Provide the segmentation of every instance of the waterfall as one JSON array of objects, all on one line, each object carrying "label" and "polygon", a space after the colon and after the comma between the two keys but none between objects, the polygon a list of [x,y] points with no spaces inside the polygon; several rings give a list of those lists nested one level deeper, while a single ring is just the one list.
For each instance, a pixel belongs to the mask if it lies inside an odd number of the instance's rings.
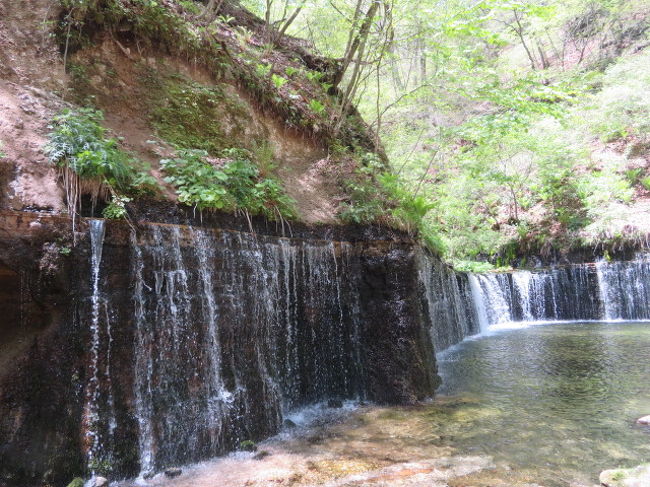
[{"label": "waterfall", "polygon": [[475,277],[478,282],[478,291],[481,295],[480,301],[485,305],[485,312],[489,324],[502,323],[512,321],[512,304],[510,299],[511,289],[507,276],[498,274],[488,275],[477,274]]},{"label": "waterfall", "polygon": [[485,308],[476,302],[482,298],[471,291],[476,285],[477,276],[457,273],[436,259],[422,252],[418,257],[418,265],[419,277],[424,289],[424,294],[430,327],[431,338],[436,352],[440,352],[461,341],[468,336],[479,333],[486,325],[487,321],[483,312]]},{"label": "waterfall", "polygon": [[516,271],[508,273],[475,274],[470,279],[480,321],[487,320],[488,325],[521,322],[572,320],[629,320],[650,319],[650,258],[640,255],[635,260],[626,262],[611,262],[601,261],[595,264],[582,264],[532,271]]},{"label": "waterfall", "polygon": [[468,277],[471,291],[472,299],[479,324],[480,331],[483,333],[488,332],[489,320],[487,313],[487,306],[485,302],[478,275],[470,274]]},{"label": "waterfall", "polygon": [[522,319],[525,321],[533,321],[534,317],[532,308],[533,304],[538,302],[538,296],[534,293],[540,286],[532,284],[539,281],[535,279],[532,273],[527,271],[519,271],[512,274],[513,283],[516,291],[519,296],[519,300],[521,304],[521,309]]},{"label": "waterfall", "polygon": [[121,234],[122,242],[104,245],[104,223],[100,220],[89,220],[91,277],[87,314],[89,321],[84,420],[89,471],[100,474],[107,464],[116,472],[145,475],[163,468],[193,462],[237,449],[242,442],[265,438],[279,431],[287,414],[295,408],[336,398],[401,402],[431,394],[435,385],[434,354],[502,322],[601,318],[605,309],[607,317],[633,319],[648,317],[650,262],[604,263],[510,273],[469,274],[456,272],[436,258],[410,245],[380,242],[374,247],[347,242],[277,237],[232,231],[159,224],[144,225]]},{"label": "waterfall", "polygon": [[135,407],[138,425],[138,451],[141,474],[166,466],[217,455],[238,446],[242,441],[261,438],[277,431],[286,412],[292,408],[332,397],[361,398],[366,395],[360,378],[364,372],[359,325],[356,275],[351,271],[351,245],[320,241],[301,241],[177,226],[151,225],[138,234],[131,234],[131,279],[133,287],[135,377],[134,382]]},{"label": "waterfall", "polygon": [[599,285],[599,294],[603,307],[603,317],[608,320],[650,319],[650,255],[638,255],[635,261],[625,262],[608,262],[603,260],[596,263],[596,267]]},{"label": "waterfall", "polygon": [[[90,332],[91,336],[90,343],[89,377],[87,381],[85,394],[86,398],[85,411],[86,433],[88,440],[87,458],[90,471],[94,476],[97,461],[100,455],[100,448],[101,444],[100,433],[97,429],[99,418],[99,403],[101,390],[100,379],[100,358],[101,336],[100,318],[101,308],[100,279],[100,271],[105,234],[104,220],[90,220],[89,225],[91,256],[91,293],[90,304],[91,308],[90,315]],[[105,373],[110,374],[110,365],[107,359]]]}]

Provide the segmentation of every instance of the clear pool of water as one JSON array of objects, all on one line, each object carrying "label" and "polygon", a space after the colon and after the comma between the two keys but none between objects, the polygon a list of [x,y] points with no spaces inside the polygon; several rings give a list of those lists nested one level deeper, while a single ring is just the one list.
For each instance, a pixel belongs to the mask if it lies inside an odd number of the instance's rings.
[{"label": "clear pool of water", "polygon": [[608,468],[633,466],[650,461],[650,429],[635,424],[636,419],[650,413],[650,323],[571,323],[535,326],[514,330],[506,330],[462,343],[439,355],[438,364],[443,383],[438,392],[437,406],[431,408],[432,428],[437,431],[443,441],[457,449],[461,453],[492,456],[497,461],[505,462],[513,468],[534,472],[537,482],[546,486],[566,486],[574,482],[595,483],[600,471]]}]

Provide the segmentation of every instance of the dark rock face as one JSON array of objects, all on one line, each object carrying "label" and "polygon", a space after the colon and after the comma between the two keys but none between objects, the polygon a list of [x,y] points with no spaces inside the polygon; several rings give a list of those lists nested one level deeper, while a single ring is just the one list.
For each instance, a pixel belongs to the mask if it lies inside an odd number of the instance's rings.
[{"label": "dark rock face", "polygon": [[83,363],[83,342],[79,317],[75,305],[75,290],[69,284],[77,281],[83,271],[72,266],[70,261],[61,254],[59,259],[48,255],[47,246],[64,235],[69,225],[67,220],[49,219],[48,223],[40,223],[30,215],[0,214],[0,364],[0,484],[26,485],[38,478],[56,484],[69,482],[84,466],[79,424],[83,406],[83,377],[78,374]]},{"label": "dark rock face", "polygon": [[274,236],[171,225],[143,225],[135,231],[123,223],[107,223],[105,239],[93,247],[87,232],[83,234],[69,256],[60,240],[69,232],[69,221],[31,216],[4,215],[0,259],[0,295],[5,316],[0,332],[21,346],[0,348],[0,485],[67,484],[73,477],[93,472],[111,478],[123,478],[217,455],[278,432],[286,409],[333,398],[368,400],[383,403],[411,403],[432,395],[438,381],[430,329],[430,315],[419,273],[419,249],[406,241],[339,241],[281,238]]}]

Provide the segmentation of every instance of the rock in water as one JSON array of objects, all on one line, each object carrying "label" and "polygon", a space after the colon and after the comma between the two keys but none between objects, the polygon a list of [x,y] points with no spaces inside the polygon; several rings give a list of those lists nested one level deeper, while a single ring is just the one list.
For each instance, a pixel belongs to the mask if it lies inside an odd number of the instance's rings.
[{"label": "rock in water", "polygon": [[632,469],[615,469],[603,471],[599,477],[600,483],[605,487],[646,487],[650,486],[650,464],[646,464]]},{"label": "rock in water", "polygon": [[98,477],[95,477],[93,485],[95,487],[107,487],[109,484],[108,480],[105,478],[100,476],[96,476]]},{"label": "rock in water", "polygon": [[180,476],[182,473],[182,469],[178,468],[169,468],[164,471],[165,476],[172,478]]},{"label": "rock in water", "polygon": [[285,428],[291,429],[297,427],[296,423],[289,419],[285,419],[283,424]]},{"label": "rock in water", "polygon": [[255,460],[261,460],[271,455],[271,453],[265,450],[262,450],[254,455],[253,458]]},{"label": "rock in water", "polygon": [[650,425],[650,415],[647,415],[637,420],[637,423],[643,425]]},{"label": "rock in water", "polygon": [[341,400],[337,399],[330,399],[328,402],[328,407],[331,408],[341,408],[343,407],[343,403]]}]

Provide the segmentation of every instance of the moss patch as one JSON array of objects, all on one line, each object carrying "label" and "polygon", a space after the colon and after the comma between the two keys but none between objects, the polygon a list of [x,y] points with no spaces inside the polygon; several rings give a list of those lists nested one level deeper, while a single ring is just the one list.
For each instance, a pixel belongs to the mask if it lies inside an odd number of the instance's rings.
[{"label": "moss patch", "polygon": [[217,157],[223,149],[235,146],[240,146],[245,132],[245,121],[251,119],[242,103],[219,86],[206,86],[177,74],[166,76],[150,69],[148,75],[142,78],[145,90],[148,95],[147,100],[150,122],[161,138],[180,148],[204,150]]}]

